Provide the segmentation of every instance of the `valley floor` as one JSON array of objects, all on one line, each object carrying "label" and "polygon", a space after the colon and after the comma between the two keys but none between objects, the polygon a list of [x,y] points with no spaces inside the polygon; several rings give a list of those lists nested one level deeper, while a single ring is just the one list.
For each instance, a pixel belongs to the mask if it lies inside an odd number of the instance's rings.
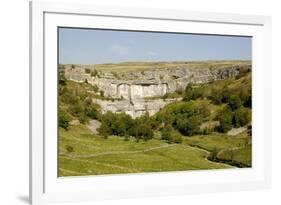
[{"label": "valley floor", "polygon": [[[248,136],[242,134],[238,136],[214,135],[187,137],[186,136],[182,144],[169,144],[162,140],[157,139],[157,134],[154,139],[147,141],[141,141],[137,142],[132,138],[126,139],[116,136],[109,136],[107,140],[101,136],[93,134],[86,126],[81,125],[70,126],[68,132],[60,127],[59,134],[59,176],[74,176],[97,175],[112,174],[131,173],[154,172],[177,171],[195,170],[218,169],[235,168],[238,163],[244,167],[251,167],[251,146],[246,143]],[[216,160],[210,161],[209,155],[215,151],[218,157]]]}]

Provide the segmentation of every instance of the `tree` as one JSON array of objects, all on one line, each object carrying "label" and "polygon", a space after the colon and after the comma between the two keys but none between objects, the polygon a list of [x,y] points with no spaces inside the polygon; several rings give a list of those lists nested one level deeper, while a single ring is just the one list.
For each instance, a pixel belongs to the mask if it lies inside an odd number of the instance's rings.
[{"label": "tree", "polygon": [[179,130],[180,133],[186,136],[190,136],[199,132],[200,128],[201,127],[199,127],[202,121],[202,118],[198,115],[192,115],[194,116],[187,117],[187,118],[183,116],[179,116],[177,119],[176,124],[176,129]]},{"label": "tree", "polygon": [[70,119],[69,115],[65,112],[60,110],[59,113],[59,127],[61,127],[65,129],[66,130],[68,129],[69,125]]},{"label": "tree", "polygon": [[193,88],[192,84],[188,84],[185,89],[184,94],[183,100],[185,101],[194,100],[199,98],[202,97],[202,92],[200,88]]},{"label": "tree", "polygon": [[242,107],[240,107],[240,108],[234,111],[233,119],[233,123],[234,127],[239,127],[244,126],[250,122],[251,120],[251,111],[249,109]]},{"label": "tree", "polygon": [[171,131],[172,133],[173,127],[170,125],[166,125],[162,130],[161,135],[161,139],[166,140],[170,140],[171,136]]},{"label": "tree", "polygon": [[242,104],[242,102],[239,96],[235,95],[231,95],[229,99],[228,98],[228,103],[232,110],[235,110],[239,108]]},{"label": "tree", "polygon": [[110,134],[111,136],[112,132],[110,128],[107,124],[103,123],[102,123],[100,127],[99,129],[98,127],[98,132],[103,136],[104,136],[105,139],[107,139]]},{"label": "tree", "polygon": [[85,111],[86,115],[92,119],[97,119],[98,118],[98,114],[99,114],[97,109],[96,106],[92,105],[89,105],[89,106],[85,108]]},{"label": "tree", "polygon": [[217,116],[217,120],[218,120],[220,124],[219,125],[217,128],[217,131],[220,132],[225,133],[229,131],[232,127],[232,123],[233,115],[230,107],[228,105],[226,106],[219,112]]},{"label": "tree", "polygon": [[222,92],[217,89],[212,89],[211,92],[210,96],[207,97],[211,100],[212,100],[213,103],[219,105],[217,104],[222,104],[222,102],[224,98],[223,92]]}]

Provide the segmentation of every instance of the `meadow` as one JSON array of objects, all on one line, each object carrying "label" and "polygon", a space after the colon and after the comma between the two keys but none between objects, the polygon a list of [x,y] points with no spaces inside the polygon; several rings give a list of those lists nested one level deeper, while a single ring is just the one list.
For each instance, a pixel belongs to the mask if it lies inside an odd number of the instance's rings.
[{"label": "meadow", "polygon": [[[146,141],[137,142],[132,138],[126,141],[122,138],[115,136],[109,136],[107,140],[98,135],[91,134],[91,133],[86,127],[80,126],[74,126],[69,129],[68,133],[61,129],[60,143],[59,168],[59,176],[74,176],[93,175],[110,174],[133,173],[171,171],[177,171],[207,169],[221,169],[232,168],[232,166],[224,163],[214,162],[208,160],[209,151],[191,146],[187,143],[179,144],[169,144],[161,140],[157,139]],[[67,147],[72,146],[73,150],[67,151]]]}]

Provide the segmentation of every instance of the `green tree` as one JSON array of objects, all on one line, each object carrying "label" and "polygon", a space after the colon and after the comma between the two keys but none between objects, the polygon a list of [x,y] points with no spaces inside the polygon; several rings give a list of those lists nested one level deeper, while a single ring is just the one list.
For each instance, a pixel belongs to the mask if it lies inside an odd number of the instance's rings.
[{"label": "green tree", "polygon": [[60,110],[59,113],[59,127],[61,127],[65,129],[66,130],[68,129],[69,125],[70,119],[69,115],[65,112]]},{"label": "green tree", "polygon": [[219,122],[220,123],[218,127],[217,126],[217,131],[220,132],[225,133],[232,129],[232,124],[233,114],[230,107],[228,105],[223,108],[225,109],[223,109],[218,113],[217,118],[217,119]]},{"label": "green tree", "polygon": [[250,122],[251,120],[251,111],[249,109],[242,107],[238,108],[238,109],[234,111],[233,119],[233,123],[234,127],[239,127],[244,126]]},{"label": "green tree", "polygon": [[98,119],[99,112],[96,106],[92,105],[91,105],[87,107],[86,107],[85,111],[86,115],[92,119]]},{"label": "green tree", "polygon": [[228,103],[232,110],[235,110],[239,108],[242,104],[242,102],[239,96],[235,95],[231,95],[229,99],[228,98]]},{"label": "green tree", "polygon": [[195,100],[202,97],[203,95],[202,90],[199,88],[193,88],[192,84],[188,84],[185,89],[184,94],[183,101],[184,99],[184,101]]},{"label": "green tree", "polygon": [[177,118],[176,125],[177,130],[182,134],[186,136],[190,136],[199,132],[200,130],[200,125],[202,122],[202,118],[198,115],[193,115],[189,117],[180,116]]}]

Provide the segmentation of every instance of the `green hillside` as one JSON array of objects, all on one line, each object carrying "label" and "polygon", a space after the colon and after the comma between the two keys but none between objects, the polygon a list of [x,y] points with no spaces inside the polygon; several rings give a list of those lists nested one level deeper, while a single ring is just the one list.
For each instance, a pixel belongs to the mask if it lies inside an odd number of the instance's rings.
[{"label": "green hillside", "polygon": [[[157,97],[165,100],[169,98],[177,98],[181,100],[166,106],[153,116],[146,114],[135,119],[124,113],[115,113],[109,112],[102,114],[99,106],[91,101],[92,97],[111,101],[123,99],[108,99],[103,96],[103,92],[99,88],[86,83],[78,83],[65,79],[63,73],[60,73],[59,90],[59,176],[74,176],[131,173],[170,171],[178,171],[212,169],[220,169],[238,167],[251,167],[251,113],[252,109],[251,80],[251,71],[249,70],[235,77],[201,85],[189,85],[183,90]],[[89,127],[89,121],[100,125],[94,134]],[[226,134],[233,129],[243,128],[243,132],[233,135]],[[125,63],[128,67],[133,66],[129,63]],[[180,66],[186,62],[179,62]]]}]

